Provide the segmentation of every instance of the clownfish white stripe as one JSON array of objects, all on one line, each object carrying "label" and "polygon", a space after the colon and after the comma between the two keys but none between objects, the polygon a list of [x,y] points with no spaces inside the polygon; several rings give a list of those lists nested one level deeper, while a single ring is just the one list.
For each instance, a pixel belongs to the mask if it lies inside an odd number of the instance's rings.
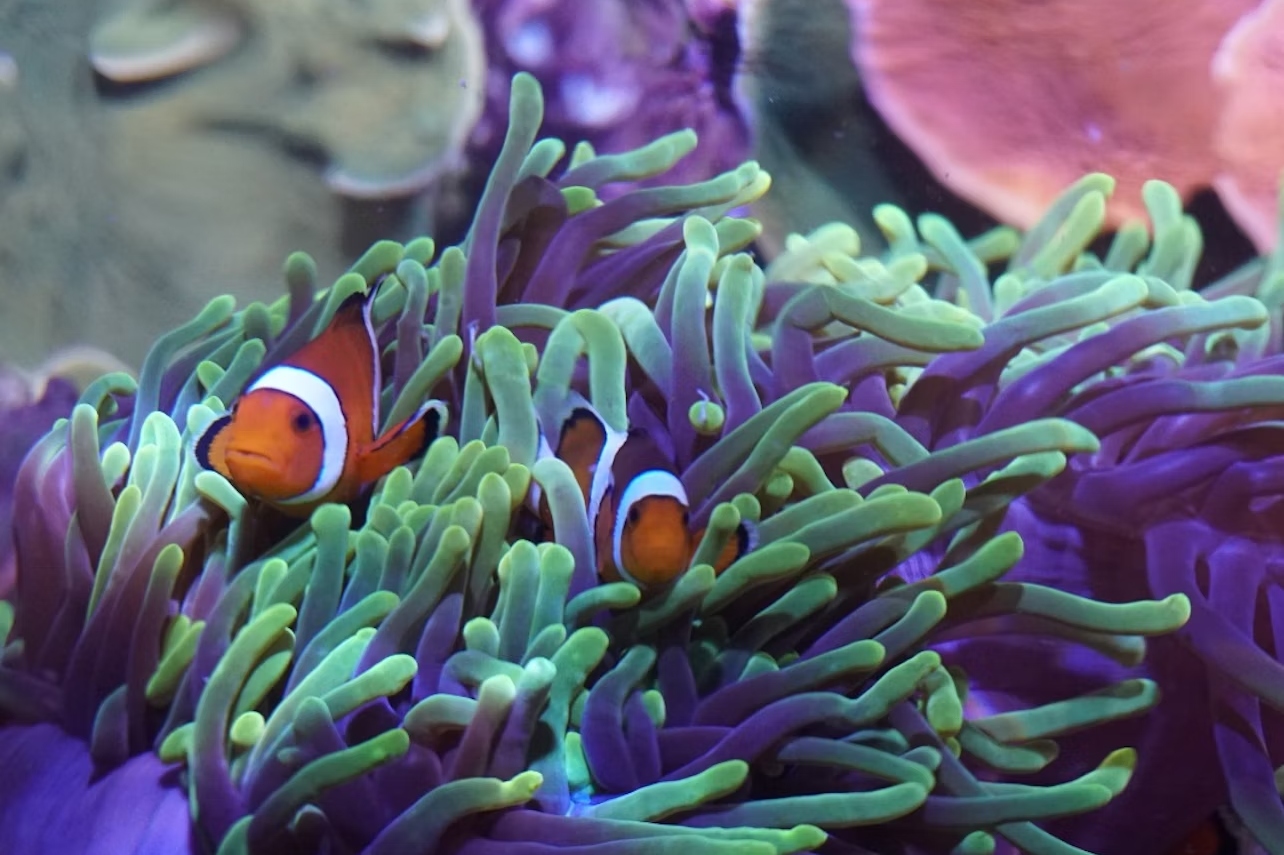
[{"label": "clownfish white stripe", "polygon": [[373,431],[377,434],[382,429],[380,409],[380,400],[382,385],[382,367],[380,362],[378,344],[373,323],[373,310],[375,289],[371,288],[369,297],[362,303],[362,316],[366,332],[370,341],[372,357],[372,381],[371,390],[372,396],[371,407]]},{"label": "clownfish white stripe", "polygon": [[657,496],[666,496],[674,498],[684,506],[689,504],[688,497],[680,480],[671,472],[656,469],[645,471],[634,477],[621,494],[618,504],[612,532],[612,547],[614,564],[621,577],[641,587],[639,583],[628,574],[621,552],[625,525],[631,508],[636,503],[645,498]]},{"label": "clownfish white stripe", "polygon": [[597,517],[608,490],[612,485],[615,457],[628,439],[626,432],[612,430],[603,423],[606,434],[605,442],[591,475],[589,498],[587,508],[587,515],[591,531],[595,525]]},{"label": "clownfish white stripe", "polygon": [[322,429],[323,457],[317,477],[312,487],[301,495],[282,502],[282,504],[300,504],[314,501],[326,495],[335,487],[343,473],[348,449],[348,436],[347,421],[339,398],[331,384],[311,371],[288,365],[280,365],[268,371],[247,389],[246,393],[267,389],[283,392],[296,398],[311,409]]}]

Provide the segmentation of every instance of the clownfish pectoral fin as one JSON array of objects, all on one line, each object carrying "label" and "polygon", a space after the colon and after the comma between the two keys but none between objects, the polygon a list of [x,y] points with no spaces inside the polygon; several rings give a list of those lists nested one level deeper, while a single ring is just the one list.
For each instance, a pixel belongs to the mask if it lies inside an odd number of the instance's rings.
[{"label": "clownfish pectoral fin", "polygon": [[426,403],[414,414],[402,422],[386,431],[372,443],[358,452],[359,477],[362,483],[369,483],[383,476],[393,469],[422,454],[430,443],[436,439],[445,425],[447,417],[445,405],[439,401],[433,400]]},{"label": "clownfish pectoral fin", "polygon": [[1232,855],[1240,850],[1238,844],[1218,811],[1214,811],[1186,834],[1184,838],[1167,850],[1166,855]]},{"label": "clownfish pectoral fin", "polygon": [[225,453],[232,416],[228,414],[220,417],[211,422],[197,440],[194,447],[194,451],[197,461],[203,468],[217,472],[226,478],[230,478],[230,473],[226,463]]}]

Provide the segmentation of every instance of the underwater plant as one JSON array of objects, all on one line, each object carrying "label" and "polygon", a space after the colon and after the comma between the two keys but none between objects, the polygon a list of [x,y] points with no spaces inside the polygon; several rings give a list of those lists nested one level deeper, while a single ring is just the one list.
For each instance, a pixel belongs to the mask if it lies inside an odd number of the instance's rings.
[{"label": "underwater plant", "polygon": [[[878,208],[888,252],[866,257],[848,226],[793,237],[765,271],[746,250],[759,228],[732,213],[767,190],[769,178],[752,162],[700,183],[633,189],[602,201],[608,184],[663,173],[696,144],[688,131],[615,156],[540,138],[542,94],[530,75],[513,78],[509,129],[466,240],[439,253],[431,239],[379,243],[324,292],[306,255],[286,260],[287,298],[238,310],[226,296],[155,343],[137,380],[108,374],[29,452],[15,483],[18,584],[0,607],[0,851],[35,852],[661,853],[666,852],[1067,852],[1075,816],[1085,823],[1166,773],[1122,744],[1060,758],[1057,741],[1163,718],[1159,686],[1140,670],[1150,637],[1181,631],[1217,668],[1195,678],[1234,683],[1233,705],[1272,699],[1273,673],[1256,658],[1243,668],[1200,640],[1225,599],[1198,588],[1200,555],[1243,556],[1217,516],[1274,483],[1237,464],[1273,425],[1235,431],[1236,419],[1270,415],[1283,393],[1269,376],[1239,381],[1235,359],[1265,376],[1278,330],[1279,263],[1263,260],[1202,297],[1189,288],[1200,239],[1169,186],[1150,185],[1156,239],[1125,228],[1102,260],[1085,251],[1102,224],[1109,179],[1084,178],[1025,236],[1003,227],[965,242],[943,218]],[[451,424],[416,463],[394,469],[362,504],[324,504],[294,527],[197,464],[191,444],[256,375],[315,337],[350,294],[369,291],[384,362],[383,425],[397,424],[430,396],[448,402]],[[586,396],[611,428],[645,430],[681,476],[693,525],[707,531],[686,572],[661,591],[599,580],[595,528],[570,465],[541,451],[540,433],[573,390]],[[1112,574],[1136,573],[1135,596],[1090,598],[1094,567],[1078,567],[1080,593],[1034,581],[1040,572],[1061,582],[1054,520],[1099,529],[1094,512],[1185,563],[1117,565]],[[961,667],[974,643],[1006,636],[1045,654],[1046,675],[999,697]],[[712,561],[745,520],[753,523],[755,546],[718,575]],[[1118,473],[1132,502],[1115,513],[1080,496]],[[1270,763],[1264,746],[1222,744],[1228,766]],[[1170,457],[1209,438],[1207,462],[1187,472]],[[551,535],[524,504],[533,483],[549,501]],[[1222,485],[1194,505],[1174,474]],[[1063,680],[1063,662],[1084,666],[1078,681]],[[1122,852],[1161,851],[1156,837]]]}]

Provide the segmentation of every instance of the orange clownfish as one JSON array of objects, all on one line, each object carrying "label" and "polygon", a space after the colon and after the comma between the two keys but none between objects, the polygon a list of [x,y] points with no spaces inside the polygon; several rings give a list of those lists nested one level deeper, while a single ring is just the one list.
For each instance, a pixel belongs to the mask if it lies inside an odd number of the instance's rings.
[{"label": "orange clownfish", "polygon": [[1234,855],[1240,848],[1238,843],[1229,830],[1219,811],[1215,811],[1198,824],[1180,843],[1170,849],[1168,855]]},{"label": "orange clownfish", "polygon": [[[568,465],[575,476],[584,498],[598,562],[599,574],[605,581],[625,580],[645,589],[665,586],[686,571],[705,531],[691,532],[689,525],[689,502],[684,487],[666,457],[646,434],[637,430],[623,432],[611,429],[589,403],[573,392],[572,411],[562,424],[555,451],[541,435],[540,456],[556,456]],[[719,573],[753,546],[753,530],[745,523],[716,559],[714,570]],[[551,527],[551,513],[537,485],[532,487],[531,501],[544,523]]]},{"label": "orange clownfish", "polygon": [[230,412],[213,421],[195,443],[195,454],[201,466],[220,473],[245,495],[260,499],[292,516],[304,516],[322,502],[350,503],[371,483],[421,453],[437,435],[447,416],[442,402],[428,401],[412,416],[377,437],[381,378],[378,347],[371,317],[372,293],[352,295],[339,306],[329,327],[287,359],[261,373],[234,402]]}]

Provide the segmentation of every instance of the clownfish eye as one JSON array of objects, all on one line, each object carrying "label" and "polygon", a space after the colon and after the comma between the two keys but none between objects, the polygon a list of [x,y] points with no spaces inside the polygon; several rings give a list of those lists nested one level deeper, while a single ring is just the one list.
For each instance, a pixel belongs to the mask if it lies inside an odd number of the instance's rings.
[{"label": "clownfish eye", "polygon": [[640,509],[635,505],[629,509],[627,516],[627,523],[630,525],[636,525],[640,520]]},{"label": "clownfish eye", "polygon": [[304,433],[312,427],[313,423],[313,419],[310,413],[306,412],[297,412],[292,419],[292,425],[295,431],[299,433]]}]

